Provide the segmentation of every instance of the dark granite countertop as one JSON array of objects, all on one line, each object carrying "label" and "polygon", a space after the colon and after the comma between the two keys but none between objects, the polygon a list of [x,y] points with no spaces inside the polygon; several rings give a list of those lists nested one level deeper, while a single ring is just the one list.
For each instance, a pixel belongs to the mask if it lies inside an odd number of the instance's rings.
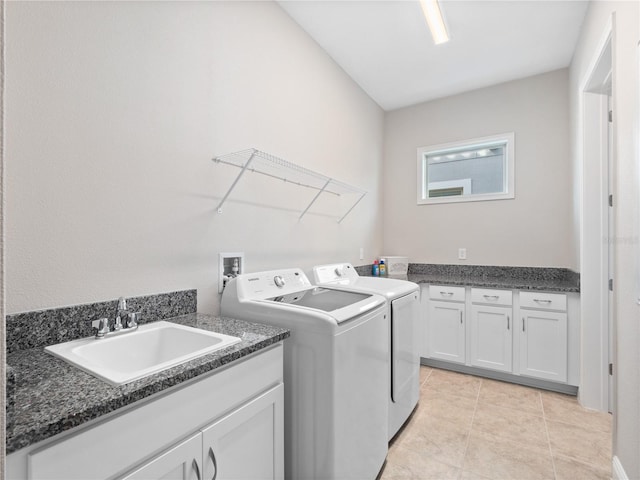
[{"label": "dark granite countertop", "polygon": [[[558,292],[580,292],[580,274],[564,268],[492,266],[478,265],[419,264],[409,264],[408,274],[387,277],[407,280],[419,284],[450,285],[505,289]],[[371,266],[356,267],[359,274],[365,276],[371,276]]]},{"label": "dark granite countertop", "polygon": [[202,374],[216,369],[287,338],[290,334],[288,330],[272,326],[227,318],[220,318],[209,315],[194,313],[166,319],[171,322],[240,337],[242,342],[122,386],[113,386],[45,352],[42,347],[20,350],[6,355],[12,384],[7,393],[6,451],[10,453],[82,424]]},{"label": "dark granite countertop", "polygon": [[479,276],[445,275],[407,274],[406,279],[415,283],[467,286],[487,288],[525,290],[559,292],[580,292],[580,287],[573,282],[563,279],[538,279],[516,278],[506,278]]}]

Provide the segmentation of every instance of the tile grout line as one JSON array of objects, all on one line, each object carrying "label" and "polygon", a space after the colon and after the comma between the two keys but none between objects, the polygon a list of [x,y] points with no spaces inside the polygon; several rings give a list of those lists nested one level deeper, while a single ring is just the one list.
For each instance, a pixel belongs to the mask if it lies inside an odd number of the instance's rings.
[{"label": "tile grout line", "polygon": [[420,387],[424,386],[427,382],[430,377],[433,373],[433,368],[430,368],[430,370],[425,378],[421,384]]},{"label": "tile grout line", "polygon": [[478,408],[480,392],[481,391],[484,380],[480,378],[480,383],[476,397],[476,400],[467,437],[467,439],[462,457],[462,461],[460,469],[458,478],[461,478],[463,473],[467,453],[470,441],[471,433],[476,414]]},{"label": "tile grout line", "polygon": [[[547,418],[547,414],[544,410],[544,401],[543,404],[543,416],[550,443],[550,436],[548,428],[548,424],[549,422],[574,428],[578,428],[597,435],[606,435],[606,437],[611,443],[612,433],[592,426],[588,424],[580,423],[576,421],[568,421],[558,418]],[[603,466],[580,457],[575,456],[567,453],[563,453],[559,452],[554,455],[553,448],[552,451],[552,460],[555,470],[555,456],[569,460],[580,464],[590,468],[591,469],[599,470],[603,469]],[[582,409],[585,409],[576,403],[575,405]]]},{"label": "tile grout line", "polygon": [[549,418],[550,422],[556,423],[573,427],[577,427],[588,431],[593,433],[597,433],[602,434],[611,435],[610,431],[597,428],[574,421],[568,421],[556,418]]},{"label": "tile grout line", "polygon": [[539,398],[541,405],[543,416],[543,420],[545,428],[545,432],[547,437],[548,447],[551,459],[552,466],[553,470],[554,479],[558,480],[557,479],[557,475],[555,461],[553,453],[551,446],[550,437],[545,410],[544,405],[542,398],[542,394],[538,391]]}]

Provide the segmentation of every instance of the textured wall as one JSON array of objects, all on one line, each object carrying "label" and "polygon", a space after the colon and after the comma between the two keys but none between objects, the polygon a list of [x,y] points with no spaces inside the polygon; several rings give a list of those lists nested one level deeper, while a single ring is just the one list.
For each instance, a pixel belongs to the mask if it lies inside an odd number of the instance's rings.
[{"label": "textured wall", "polygon": [[[413,263],[458,263],[521,266],[541,266],[568,267],[571,260],[571,174],[569,153],[568,70],[564,69],[388,112],[385,119],[384,208],[384,239],[385,255],[408,255]],[[416,148],[499,134],[515,131],[515,199],[509,200],[423,205],[416,205]],[[457,255],[459,247],[467,247],[467,261],[459,261]]]},{"label": "textured wall", "polygon": [[[197,288],[200,312],[216,313],[219,303],[217,275],[219,252],[244,252],[247,271],[296,266],[304,268],[331,261],[359,262],[359,249],[363,246],[367,263],[382,252],[379,184],[382,159],[383,111],[273,2],[12,2],[7,5],[7,70],[6,80],[7,150],[7,313],[192,288]],[[322,214],[309,215],[299,222],[297,217],[316,192],[255,175],[247,175],[219,215],[215,208],[239,170],[211,163],[212,156],[255,147],[370,191],[342,225]],[[326,202],[315,213],[338,213],[338,206]]]}]

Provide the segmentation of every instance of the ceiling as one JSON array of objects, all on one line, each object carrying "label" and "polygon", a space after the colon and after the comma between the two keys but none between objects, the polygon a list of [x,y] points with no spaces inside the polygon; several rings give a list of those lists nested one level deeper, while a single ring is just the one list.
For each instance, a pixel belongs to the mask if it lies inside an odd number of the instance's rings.
[{"label": "ceiling", "polygon": [[454,94],[558,69],[569,66],[588,5],[587,1],[497,1],[477,0],[473,1],[439,0],[451,40],[447,43],[435,46],[418,1],[300,1],[280,0],[279,4],[384,110],[391,110]]}]

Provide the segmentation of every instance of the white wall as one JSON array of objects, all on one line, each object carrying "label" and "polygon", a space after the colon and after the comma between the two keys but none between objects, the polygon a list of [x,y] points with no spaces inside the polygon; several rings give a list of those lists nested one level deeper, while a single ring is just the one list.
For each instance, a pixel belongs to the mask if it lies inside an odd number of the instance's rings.
[{"label": "white wall", "polygon": [[[6,343],[5,314],[5,290],[4,231],[4,153],[4,23],[5,1],[0,1],[0,193],[0,227],[0,363],[0,378],[6,379]],[[3,413],[0,417],[0,477],[4,478],[6,449],[6,415]],[[0,411],[6,412],[6,381],[0,382]]]},{"label": "white wall", "polygon": [[[575,181],[579,184],[583,181],[582,176],[579,139],[580,119],[579,105],[580,87],[611,16],[615,11],[613,71],[615,147],[614,198],[615,233],[614,244],[615,255],[614,276],[615,341],[617,353],[614,362],[616,392],[614,402],[614,453],[620,461],[628,478],[640,478],[640,371],[638,367],[640,360],[638,345],[640,340],[637,275],[638,263],[638,202],[640,193],[638,185],[638,167],[639,89],[638,68],[639,12],[638,2],[623,2],[592,2],[587,13],[570,72],[571,112],[573,152],[573,168]],[[574,218],[580,218],[580,203],[576,201]],[[583,351],[583,355],[589,355],[594,352]]]},{"label": "white wall", "polygon": [[[273,2],[9,2],[6,17],[6,201],[7,313],[197,287],[200,312],[216,312],[219,304],[217,266],[219,252],[244,251],[248,272],[288,266],[309,267],[316,263],[344,260],[363,264],[382,252],[379,185],[382,157],[383,111]],[[218,216],[216,206],[238,170],[210,162],[212,156],[255,147],[368,190],[369,194],[341,225],[326,216],[310,215],[298,222],[297,217],[315,193],[251,174]],[[364,247],[365,260],[358,260],[359,247]]]},{"label": "white wall", "polygon": [[[385,118],[384,211],[384,254],[409,255],[411,262],[568,267],[571,260],[571,173],[569,157],[568,71],[564,69],[388,112]],[[416,148],[503,133],[515,131],[515,200],[425,205],[416,205]],[[459,261],[457,255],[459,246],[467,248],[467,261]]]}]

